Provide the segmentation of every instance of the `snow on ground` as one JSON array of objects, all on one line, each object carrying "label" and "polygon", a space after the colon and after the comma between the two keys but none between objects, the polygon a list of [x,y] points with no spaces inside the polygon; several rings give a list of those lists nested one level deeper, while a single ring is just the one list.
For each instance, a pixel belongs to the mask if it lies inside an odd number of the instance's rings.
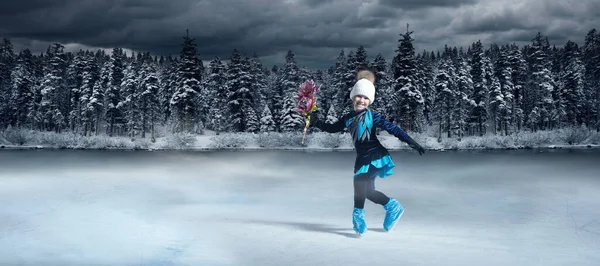
[{"label": "snow on ground", "polygon": [[397,165],[395,176],[377,180],[377,189],[400,200],[407,210],[393,232],[382,232],[383,208],[370,202],[365,205],[369,231],[361,238],[356,238],[351,229],[352,191],[351,173],[354,152],[252,151],[248,152],[132,151],[94,150],[0,150],[0,265],[333,265],[491,265],[564,265],[591,266],[600,261],[600,216],[598,212],[600,183],[600,152],[592,150],[432,152],[423,156],[401,151],[391,153]]},{"label": "snow on ground", "polygon": [[[324,150],[353,150],[352,144],[348,134],[331,134],[323,132],[314,132],[307,134],[304,146],[302,142],[302,132],[280,133],[225,133],[217,134],[213,131],[207,130],[200,134],[171,134],[162,129],[158,134],[155,142],[151,142],[150,137],[133,139],[126,137],[110,137],[103,135],[85,137],[77,134],[69,133],[39,132],[20,129],[15,130],[10,129],[0,133],[0,148],[22,149],[33,148],[62,148],[85,149],[145,149],[158,150],[162,149],[191,150],[266,150],[281,149]],[[422,133],[408,133],[427,150],[503,149],[542,148],[600,148],[600,133],[595,131],[582,128],[569,128],[552,131],[522,132],[507,136],[489,134],[484,136],[475,136],[459,139],[455,137],[449,138],[445,136],[441,138],[435,137],[435,132],[429,131]],[[404,150],[409,148],[405,143],[390,135],[383,130],[379,136],[382,144],[392,150]]]}]

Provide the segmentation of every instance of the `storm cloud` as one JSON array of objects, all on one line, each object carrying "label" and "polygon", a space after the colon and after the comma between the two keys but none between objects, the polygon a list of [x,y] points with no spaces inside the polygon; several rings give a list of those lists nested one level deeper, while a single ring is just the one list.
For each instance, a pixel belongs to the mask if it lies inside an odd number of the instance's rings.
[{"label": "storm cloud", "polygon": [[406,25],[410,24],[417,51],[442,49],[445,44],[465,47],[479,39],[486,45],[492,42],[526,44],[540,31],[549,37],[551,44],[563,45],[568,39],[582,44],[587,31],[600,24],[600,4],[594,0],[566,2],[558,0],[489,1],[473,0],[413,0],[401,1],[379,0],[366,1],[352,0],[339,1],[291,0],[224,0],[220,1],[194,0],[107,0],[103,1],[85,0],[22,0],[0,2],[0,37],[10,38],[17,49],[29,48],[36,52],[44,52],[50,42],[62,42],[71,50],[120,47],[135,51],[147,51],[158,55],[178,54],[182,39],[188,28],[191,37],[196,39],[199,55],[204,61],[217,57],[228,59],[234,47],[248,55],[257,54],[266,66],[283,63],[287,50],[293,51],[299,64],[322,69],[331,66],[342,49],[355,49],[362,44],[371,60],[379,52],[391,61],[400,35],[406,31]]}]

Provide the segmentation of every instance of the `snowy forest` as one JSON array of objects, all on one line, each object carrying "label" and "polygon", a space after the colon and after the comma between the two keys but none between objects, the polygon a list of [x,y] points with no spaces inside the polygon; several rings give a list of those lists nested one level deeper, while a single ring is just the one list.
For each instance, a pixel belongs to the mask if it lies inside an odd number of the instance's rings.
[{"label": "snowy forest", "polygon": [[524,131],[553,130],[568,127],[582,127],[600,130],[600,34],[594,28],[588,32],[582,45],[569,41],[562,46],[551,46],[547,37],[540,33],[532,37],[531,43],[520,47],[511,43],[484,45],[479,41],[465,47],[452,47],[440,44],[440,51],[416,51],[411,29],[400,34],[394,58],[386,59],[381,54],[371,55],[361,46],[353,50],[342,50],[327,70],[315,70],[297,64],[292,50],[288,51],[282,65],[264,66],[256,54],[250,56],[237,49],[233,50],[229,58],[214,58],[205,65],[197,51],[198,43],[189,35],[183,36],[179,56],[161,56],[143,52],[126,55],[122,47],[116,47],[108,54],[102,50],[92,51],[64,52],[64,45],[52,43],[45,53],[34,54],[29,50],[15,51],[10,40],[5,38],[0,45],[0,131],[10,128],[20,128],[38,131],[69,132],[85,136],[100,135],[154,139],[157,126],[171,131],[203,134],[204,130],[219,132],[301,132],[304,125],[303,118],[295,109],[295,95],[301,83],[311,78],[321,86],[317,104],[325,119],[332,122],[351,109],[349,93],[356,79],[357,70],[368,68],[376,73],[376,99],[372,108],[410,132],[420,132],[433,127],[438,137],[457,138],[489,134],[508,135]]}]

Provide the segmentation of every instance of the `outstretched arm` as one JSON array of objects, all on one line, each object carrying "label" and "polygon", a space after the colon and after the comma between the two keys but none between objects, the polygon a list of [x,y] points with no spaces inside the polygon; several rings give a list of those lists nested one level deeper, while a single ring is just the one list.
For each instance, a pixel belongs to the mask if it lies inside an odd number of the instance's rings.
[{"label": "outstretched arm", "polygon": [[378,127],[385,130],[407,144],[412,148],[418,151],[421,156],[424,152],[424,149],[415,141],[399,126],[395,124],[388,121],[381,116],[381,114],[373,112],[373,124]]},{"label": "outstretched arm", "polygon": [[410,138],[409,136],[402,128],[395,124],[390,122],[383,118],[381,114],[374,112],[373,113],[373,124],[378,127],[385,130],[389,133],[400,139],[401,141],[405,142]]},{"label": "outstretched arm", "polygon": [[344,130],[345,126],[344,120],[343,118],[339,119],[336,123],[331,124],[320,120],[318,115],[317,112],[316,112],[311,115],[310,123],[309,126],[315,127],[329,133],[336,133],[341,132]]}]

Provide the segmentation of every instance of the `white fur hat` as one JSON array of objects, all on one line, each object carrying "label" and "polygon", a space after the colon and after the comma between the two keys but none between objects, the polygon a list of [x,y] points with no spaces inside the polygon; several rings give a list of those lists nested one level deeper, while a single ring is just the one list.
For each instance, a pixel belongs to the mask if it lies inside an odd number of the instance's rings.
[{"label": "white fur hat", "polygon": [[370,103],[373,103],[375,99],[375,88],[372,82],[367,79],[363,78],[363,79],[358,80],[353,87],[350,93],[350,97],[351,101],[356,95],[362,95],[366,97],[370,100]]}]

